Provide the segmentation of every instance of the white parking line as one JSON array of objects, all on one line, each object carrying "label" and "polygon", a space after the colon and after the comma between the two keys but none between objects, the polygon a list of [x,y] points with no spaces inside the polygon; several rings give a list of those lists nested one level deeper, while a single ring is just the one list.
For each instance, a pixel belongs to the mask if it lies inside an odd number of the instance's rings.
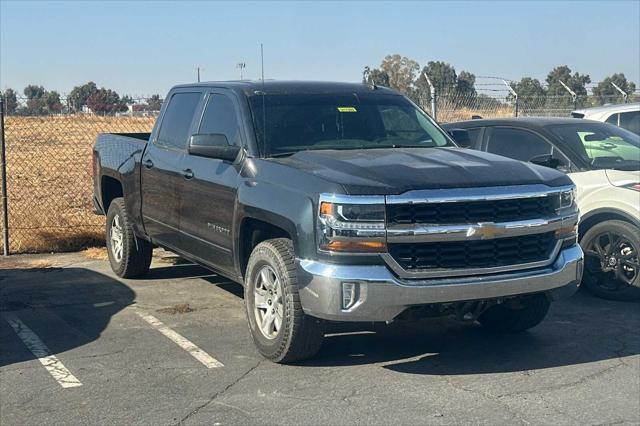
[{"label": "white parking line", "polygon": [[143,311],[136,310],[136,313],[144,320],[157,330],[193,356],[197,360],[208,368],[217,368],[225,366],[220,362],[212,357],[193,343],[178,333],[168,327],[155,317]]},{"label": "white parking line", "polygon": [[82,386],[82,383],[52,354],[48,348],[36,334],[13,313],[3,313],[2,316],[11,326],[15,332],[31,352],[37,357],[40,362],[56,381],[64,388],[68,388]]}]

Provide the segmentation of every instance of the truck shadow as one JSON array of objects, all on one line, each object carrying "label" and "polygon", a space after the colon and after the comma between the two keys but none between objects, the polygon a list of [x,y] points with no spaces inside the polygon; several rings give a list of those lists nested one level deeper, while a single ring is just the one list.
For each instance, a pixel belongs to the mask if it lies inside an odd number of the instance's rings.
[{"label": "truck shadow", "polygon": [[36,268],[32,269],[0,270],[0,349],[0,367],[36,358],[20,339],[16,332],[26,325],[47,346],[51,354],[61,353],[97,340],[114,315],[135,301],[136,294],[130,287],[106,275],[84,268]]},{"label": "truck shadow", "polygon": [[608,301],[595,298],[584,292],[580,292],[569,300],[555,303],[544,322],[528,332],[516,334],[494,334],[477,325],[464,325],[452,319],[427,320],[416,323],[383,325],[332,325],[321,351],[316,358],[303,364],[309,366],[338,366],[381,363],[385,369],[403,373],[429,375],[458,375],[524,371],[587,363],[640,354],[640,304],[631,302],[625,303]]}]

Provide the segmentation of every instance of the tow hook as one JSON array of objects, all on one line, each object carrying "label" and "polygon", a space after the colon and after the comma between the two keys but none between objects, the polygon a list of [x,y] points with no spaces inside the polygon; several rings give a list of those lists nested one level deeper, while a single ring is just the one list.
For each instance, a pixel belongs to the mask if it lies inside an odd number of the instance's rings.
[{"label": "tow hook", "polygon": [[455,309],[457,319],[464,322],[473,322],[483,313],[487,306],[487,303],[484,301],[473,301],[471,302],[467,302],[457,305]]}]

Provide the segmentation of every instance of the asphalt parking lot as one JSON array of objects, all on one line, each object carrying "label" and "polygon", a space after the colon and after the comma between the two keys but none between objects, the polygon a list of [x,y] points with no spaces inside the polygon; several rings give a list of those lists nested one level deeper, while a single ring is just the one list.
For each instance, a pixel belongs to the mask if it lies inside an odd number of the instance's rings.
[{"label": "asphalt parking lot", "polygon": [[317,359],[294,366],[277,365],[262,359],[254,349],[245,322],[241,288],[195,266],[183,264],[168,256],[156,258],[150,275],[142,280],[117,280],[105,261],[88,259],[77,253],[30,257],[16,257],[0,261],[0,387],[0,425],[71,424],[309,424],[441,424],[464,423],[501,424],[638,424],[640,420],[640,304],[603,301],[581,292],[568,301],[556,303],[545,323],[525,334],[504,336],[489,334],[478,326],[442,319],[410,324],[332,326]]}]

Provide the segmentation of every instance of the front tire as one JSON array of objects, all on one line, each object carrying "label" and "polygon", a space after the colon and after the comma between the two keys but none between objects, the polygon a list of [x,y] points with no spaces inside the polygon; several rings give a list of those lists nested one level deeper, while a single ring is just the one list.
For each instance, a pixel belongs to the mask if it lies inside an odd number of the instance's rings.
[{"label": "front tire", "polygon": [[111,203],[108,210],[106,222],[106,241],[108,256],[113,272],[120,277],[125,278],[134,278],[143,276],[148,272],[151,262],[153,249],[150,242],[135,237],[130,219],[127,214],[123,198],[119,197],[114,199]]},{"label": "front tire", "polygon": [[293,244],[290,239],[278,238],[262,242],[255,247],[249,259],[246,273],[244,298],[250,333],[259,352],[266,358],[278,363],[288,363],[311,358],[320,350],[324,336],[324,325],[319,319],[306,315],[303,311],[299,296]]},{"label": "front tire", "polygon": [[545,294],[537,294],[529,296],[522,296],[491,307],[481,314],[477,321],[486,328],[498,332],[521,332],[534,327],[540,323],[547,315],[550,303]]},{"label": "front tire", "polygon": [[598,224],[589,229],[584,235],[580,243],[585,255],[585,270],[583,276],[583,282],[588,290],[593,294],[599,297],[612,300],[634,300],[640,298],[640,232],[637,227],[624,221],[610,220]]}]

